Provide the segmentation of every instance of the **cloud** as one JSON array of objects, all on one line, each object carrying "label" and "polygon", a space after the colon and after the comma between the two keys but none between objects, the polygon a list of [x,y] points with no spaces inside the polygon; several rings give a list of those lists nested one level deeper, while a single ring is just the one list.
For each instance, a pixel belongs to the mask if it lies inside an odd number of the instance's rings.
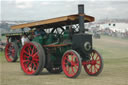
[{"label": "cloud", "polygon": [[[0,13],[2,8],[1,7],[1,1],[0,4]],[[0,20],[2,20],[1,13],[0,14]]]},{"label": "cloud", "polygon": [[108,11],[108,12],[116,10],[115,8],[111,7],[108,7],[104,8],[104,10]]},{"label": "cloud", "polygon": [[[43,1],[37,0],[17,0],[5,1],[5,0],[0,3],[2,3],[1,6],[2,9],[1,10],[2,12],[1,13],[2,19],[13,20],[39,20],[52,18],[62,16],[78,13],[78,9],[77,5],[81,3],[85,5],[85,13],[93,16],[97,18],[95,19],[109,18],[128,18],[127,13],[128,15],[128,10],[126,9],[128,6],[128,2],[120,1],[122,2],[110,1],[102,1],[94,0],[93,2],[89,1],[84,1],[80,0],[74,1],[61,0],[61,1],[42,0]],[[14,10],[9,10],[12,9]]]},{"label": "cloud", "polygon": [[18,0],[14,1],[16,2],[16,7],[24,9],[25,8],[31,8],[33,5],[33,0]]},{"label": "cloud", "polygon": [[42,4],[40,5],[55,5],[60,3],[57,1],[44,1],[40,3]]}]

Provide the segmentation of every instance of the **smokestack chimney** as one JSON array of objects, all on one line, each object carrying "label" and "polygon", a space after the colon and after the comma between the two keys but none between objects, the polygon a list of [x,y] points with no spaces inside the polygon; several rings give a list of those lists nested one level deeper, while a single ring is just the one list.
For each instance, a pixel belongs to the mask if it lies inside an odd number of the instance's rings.
[{"label": "smokestack chimney", "polygon": [[79,20],[80,33],[84,33],[85,32],[84,19],[84,4],[79,4],[78,7]]}]

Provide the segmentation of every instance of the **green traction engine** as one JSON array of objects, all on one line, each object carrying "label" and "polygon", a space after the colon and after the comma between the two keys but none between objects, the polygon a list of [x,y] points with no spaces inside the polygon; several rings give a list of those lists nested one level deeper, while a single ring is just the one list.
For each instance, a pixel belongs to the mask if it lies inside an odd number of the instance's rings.
[{"label": "green traction engine", "polygon": [[101,72],[103,68],[103,60],[101,56],[97,51],[93,49],[92,39],[92,35],[86,32],[87,30],[85,27],[84,23],[90,22],[94,21],[94,17],[90,16],[84,14],[84,5],[79,5],[78,8],[78,14],[71,15],[45,20],[24,24],[16,25],[11,27],[11,29],[25,29],[26,26],[32,30],[36,28],[35,32],[38,29],[41,29],[39,30],[45,32],[45,34],[37,36],[34,36],[32,40],[24,45],[19,48],[21,48],[20,53],[20,64],[23,71],[25,73],[29,75],[37,75],[41,73],[44,68],[46,68],[48,72],[57,74],[62,72],[63,71],[66,76],[70,78],[76,78],[80,73],[83,65],[85,71],[88,75],[95,76],[99,75]]},{"label": "green traction engine", "polygon": [[5,57],[8,62],[16,62],[19,56],[18,55],[20,54],[20,50],[22,46],[21,43],[21,38],[22,32],[17,32],[19,33],[13,32],[9,32],[11,33],[3,33],[2,36],[6,36],[7,39],[5,49]]}]

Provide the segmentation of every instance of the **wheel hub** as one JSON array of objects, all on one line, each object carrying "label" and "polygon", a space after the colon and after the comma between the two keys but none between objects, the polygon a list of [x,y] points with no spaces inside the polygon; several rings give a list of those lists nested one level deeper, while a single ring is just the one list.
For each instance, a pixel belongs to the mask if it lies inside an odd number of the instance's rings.
[{"label": "wheel hub", "polygon": [[71,63],[69,62],[67,62],[68,66],[71,66]]},{"label": "wheel hub", "polygon": [[92,60],[91,64],[94,65],[96,64],[96,61],[94,60]]},{"label": "wheel hub", "polygon": [[30,55],[29,60],[32,61],[32,57]]}]

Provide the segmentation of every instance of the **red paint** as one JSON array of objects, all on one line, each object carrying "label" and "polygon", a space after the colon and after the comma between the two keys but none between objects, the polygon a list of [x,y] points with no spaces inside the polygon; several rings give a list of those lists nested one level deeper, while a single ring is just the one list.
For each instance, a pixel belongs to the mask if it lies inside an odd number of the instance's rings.
[{"label": "red paint", "polygon": [[30,75],[35,73],[39,66],[39,60],[38,51],[35,45],[31,43],[26,43],[23,47],[21,51],[20,57],[20,61],[22,69],[25,73]]},{"label": "red paint", "polygon": [[12,62],[13,60],[14,55],[15,57],[15,50],[11,43],[7,43],[7,45],[5,47],[5,55],[6,59],[8,62]]},{"label": "red paint", "polygon": [[64,55],[62,59],[62,67],[64,72],[68,77],[72,77],[76,75],[79,69],[79,61],[77,55],[73,52],[68,52],[65,54]]},{"label": "red paint", "polygon": [[83,61],[82,63],[86,72],[91,75],[93,75],[97,73],[100,69],[101,68],[101,64],[102,60],[99,54],[94,50],[90,55],[90,60],[86,61]]}]

